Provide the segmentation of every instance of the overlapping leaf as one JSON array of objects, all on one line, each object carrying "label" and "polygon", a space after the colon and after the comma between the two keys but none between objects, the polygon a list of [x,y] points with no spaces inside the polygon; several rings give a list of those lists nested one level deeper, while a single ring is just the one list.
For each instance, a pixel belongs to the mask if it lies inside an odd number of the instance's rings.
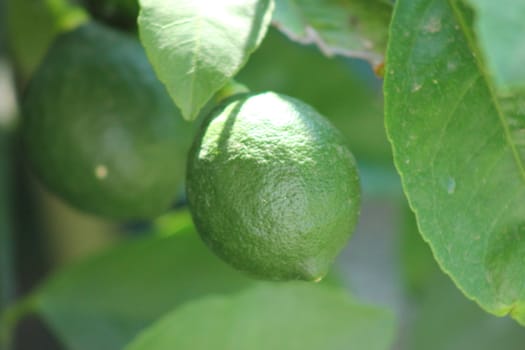
[{"label": "overlapping leaf", "polygon": [[500,1],[486,0],[466,0],[475,11],[475,28],[479,45],[484,55],[491,77],[500,93],[508,94],[515,90],[525,92],[525,71],[523,63],[525,59],[525,42],[523,34],[525,30],[525,0],[504,0]]},{"label": "overlapping leaf", "polygon": [[386,45],[388,28],[392,7],[388,2],[377,0],[346,0],[342,1],[330,0],[276,0],[276,8],[273,20],[277,27],[293,40],[305,44],[314,43],[327,55],[341,55],[366,59],[375,65],[382,61]]},{"label": "overlapping leaf", "polygon": [[141,10],[138,21],[140,36],[149,58],[159,78],[166,86],[168,91],[186,119],[192,120],[196,118],[199,111],[212,96],[216,92],[245,64],[249,56],[258,46],[264,37],[271,18],[273,7],[273,0],[229,0],[219,1],[197,0],[140,0]]},{"label": "overlapping leaf", "polygon": [[394,322],[391,314],[387,311],[373,307],[363,305],[350,298],[344,291],[306,283],[289,283],[285,284],[261,284],[238,295],[226,297],[210,297],[188,304],[172,313],[140,335],[126,350],[206,350],[210,349],[223,350],[283,350],[352,349],[385,350],[389,348],[393,339]]},{"label": "overlapping leaf", "polygon": [[209,253],[195,232],[188,214],[183,213],[160,220],[158,234],[140,239],[120,246],[102,255],[71,267],[57,274],[41,287],[29,300],[33,308],[52,328],[68,348],[81,350],[86,349],[110,350],[121,349],[127,343],[141,330],[175,307],[189,300],[209,294],[218,294],[234,292],[251,284],[251,280],[233,270]]}]

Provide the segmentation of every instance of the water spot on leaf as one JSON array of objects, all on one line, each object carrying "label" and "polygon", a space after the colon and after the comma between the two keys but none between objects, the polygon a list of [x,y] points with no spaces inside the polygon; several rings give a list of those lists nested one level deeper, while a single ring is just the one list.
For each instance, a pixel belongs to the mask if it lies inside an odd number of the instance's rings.
[{"label": "water spot on leaf", "polygon": [[453,194],[455,192],[456,188],[456,182],[454,178],[450,177],[447,182],[447,191],[449,194]]},{"label": "water spot on leaf", "polygon": [[414,83],[412,87],[412,91],[411,89],[412,92],[416,92],[420,90],[421,90],[422,86],[422,84],[416,83]]},{"label": "water spot on leaf", "polygon": [[441,18],[435,17],[433,18],[431,18],[428,23],[424,26],[424,30],[429,33],[436,33],[440,31],[442,27],[442,25]]}]

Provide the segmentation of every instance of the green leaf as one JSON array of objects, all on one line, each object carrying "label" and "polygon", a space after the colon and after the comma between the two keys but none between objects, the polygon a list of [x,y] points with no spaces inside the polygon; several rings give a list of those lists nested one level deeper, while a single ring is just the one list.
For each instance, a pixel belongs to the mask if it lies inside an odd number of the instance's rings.
[{"label": "green leaf", "polygon": [[389,21],[391,16],[392,6],[384,1],[377,0],[276,0],[276,8],[273,20],[275,25],[290,38],[303,44],[315,43],[326,56],[341,55],[366,59],[374,65],[382,62],[386,46]]},{"label": "green leaf", "polygon": [[209,297],[188,304],[173,312],[145,331],[125,349],[130,350],[162,350],[166,349],[189,350],[213,349],[218,350],[261,350],[265,349],[280,350],[327,350],[348,349],[387,350],[393,341],[394,323],[392,315],[385,310],[360,304],[351,298],[344,291],[310,284],[298,283],[286,284],[261,284],[233,297]]},{"label": "green leaf", "polygon": [[522,36],[525,31],[525,0],[505,0],[501,1],[485,0],[466,0],[475,9],[475,29],[479,45],[483,53],[488,67],[497,89],[502,93],[507,93],[515,89],[525,91],[525,70],[523,66],[525,59],[525,43]]},{"label": "green leaf", "polygon": [[401,230],[401,249],[400,254],[401,258],[402,274],[405,289],[411,297],[417,297],[433,288],[430,284],[436,275],[442,276],[442,273],[436,263],[428,246],[422,239],[417,227],[417,223],[413,213],[405,203],[400,212],[402,213],[403,223]]},{"label": "green leaf", "polygon": [[231,79],[246,62],[250,54],[258,47],[265,35],[270,22],[273,8],[273,0],[227,0],[219,1],[197,0],[141,0],[141,11],[138,18],[140,36],[149,58],[159,78],[166,86],[168,91],[186,119],[191,120],[195,119],[199,111],[212,96],[216,92]]},{"label": "green leaf", "polygon": [[126,344],[141,330],[175,307],[189,300],[210,294],[230,293],[250,285],[252,281],[228,267],[212,255],[201,242],[194,230],[188,212],[161,218],[158,222],[157,234],[126,243],[98,256],[60,272],[48,281],[31,296],[31,301],[40,315],[52,328],[69,349],[108,350],[120,349]]},{"label": "green leaf", "polygon": [[406,209],[407,215],[402,236],[402,255],[405,260],[404,268],[409,288],[418,293],[409,299],[412,304],[410,308],[411,314],[410,320],[406,326],[406,331],[401,348],[405,350],[463,350],[467,349],[486,350],[500,349],[511,350],[521,350],[525,341],[525,333],[517,323],[508,318],[499,318],[486,313],[473,302],[467,299],[459,292],[455,286],[439,269],[431,254],[429,247],[423,241],[417,230],[415,219],[410,211]]},{"label": "green leaf", "polygon": [[431,246],[435,257],[443,269],[469,298],[474,299],[486,310],[497,315],[510,314],[525,325],[525,205],[522,199],[525,195],[525,175],[523,164],[525,153],[525,98],[521,97],[505,100],[499,99],[471,49],[475,47],[462,12],[455,0],[398,0],[394,16],[387,59],[388,65],[384,88],[386,105],[386,128],[393,147],[395,162],[402,179],[404,190],[416,215],[421,233]]},{"label": "green leaf", "polygon": [[88,19],[88,15],[81,7],[73,5],[65,0],[6,0],[7,8],[8,41],[15,59],[17,68],[22,74],[23,78],[27,80],[40,62],[54,38],[57,34],[63,31],[69,30],[83,23]]},{"label": "green leaf", "polygon": [[416,310],[412,315],[413,319],[408,329],[407,343],[402,349],[407,350],[464,350],[468,349],[485,350],[503,349],[508,350],[522,350],[525,342],[525,335],[522,328],[515,322],[508,318],[499,318],[483,312],[475,303],[465,298],[447,277],[442,274],[434,277],[433,283],[426,286],[427,293],[422,298]]}]

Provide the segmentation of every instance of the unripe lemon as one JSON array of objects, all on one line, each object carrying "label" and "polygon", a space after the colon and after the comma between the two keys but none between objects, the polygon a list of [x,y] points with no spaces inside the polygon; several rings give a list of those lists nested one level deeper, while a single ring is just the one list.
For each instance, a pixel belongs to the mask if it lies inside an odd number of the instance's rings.
[{"label": "unripe lemon", "polygon": [[264,93],[255,95],[244,95],[231,100],[213,112],[197,137],[189,154],[187,176],[187,193],[194,222],[204,242],[218,255],[233,266],[261,278],[276,280],[300,279],[318,281],[324,276],[354,230],[360,206],[360,191],[358,174],[354,157],[346,146],[340,133],[323,117],[311,107],[294,98],[273,93]]},{"label": "unripe lemon", "polygon": [[157,79],[138,41],[101,25],[91,23],[58,37],[31,81],[24,102],[24,136],[28,157],[37,175],[48,188],[76,207],[103,216],[119,219],[143,219],[155,216],[170,206],[181,186],[184,178],[186,154],[191,142],[191,127],[181,117],[161,83]]}]

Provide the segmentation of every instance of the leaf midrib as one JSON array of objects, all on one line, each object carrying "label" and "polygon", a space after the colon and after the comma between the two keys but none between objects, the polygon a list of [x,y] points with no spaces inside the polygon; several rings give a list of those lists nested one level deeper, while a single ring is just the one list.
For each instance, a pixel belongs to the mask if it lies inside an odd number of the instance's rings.
[{"label": "leaf midrib", "polygon": [[[496,111],[505,135],[505,139],[512,153],[515,162],[524,184],[525,184],[525,170],[523,162],[520,157],[512,138],[507,120],[497,97],[496,91],[481,60],[481,53],[468,29],[468,26],[459,8],[455,5],[454,0],[448,0],[448,3],[452,10],[454,16],[460,26],[469,48],[473,54],[475,63],[478,69],[479,74],[484,81],[489,91],[490,98]],[[519,191],[516,192],[493,220],[488,230],[489,234],[493,230],[496,224],[501,218],[507,210],[509,205],[514,201]],[[519,300],[519,296],[504,309],[494,310],[502,315],[510,314]],[[486,252],[488,249],[489,240],[485,239],[483,250]],[[524,289],[522,286],[519,295],[521,295]]]},{"label": "leaf midrib", "polygon": [[511,150],[522,179],[525,184],[525,167],[520,157],[512,138],[505,114],[503,112],[495,91],[495,89],[481,61],[480,57],[482,57],[479,49],[475,43],[475,39],[469,34],[468,27],[460,11],[454,1],[455,0],[448,0],[449,5],[453,11],[452,11],[458,23],[470,49],[474,54],[474,59],[480,75],[483,79],[489,91],[489,95],[498,115],[498,119],[499,119],[504,131],[505,138]]},{"label": "leaf midrib", "polygon": [[193,104],[196,92],[195,89],[195,83],[198,70],[198,63],[199,57],[198,59],[199,50],[201,45],[202,23],[202,16],[196,16],[195,20],[196,24],[196,28],[195,41],[194,47],[192,51],[192,59],[190,71],[191,71],[190,79],[189,83],[191,92],[188,100],[188,104],[189,108],[188,115],[189,118],[193,119],[194,115],[193,110],[194,109]]}]

